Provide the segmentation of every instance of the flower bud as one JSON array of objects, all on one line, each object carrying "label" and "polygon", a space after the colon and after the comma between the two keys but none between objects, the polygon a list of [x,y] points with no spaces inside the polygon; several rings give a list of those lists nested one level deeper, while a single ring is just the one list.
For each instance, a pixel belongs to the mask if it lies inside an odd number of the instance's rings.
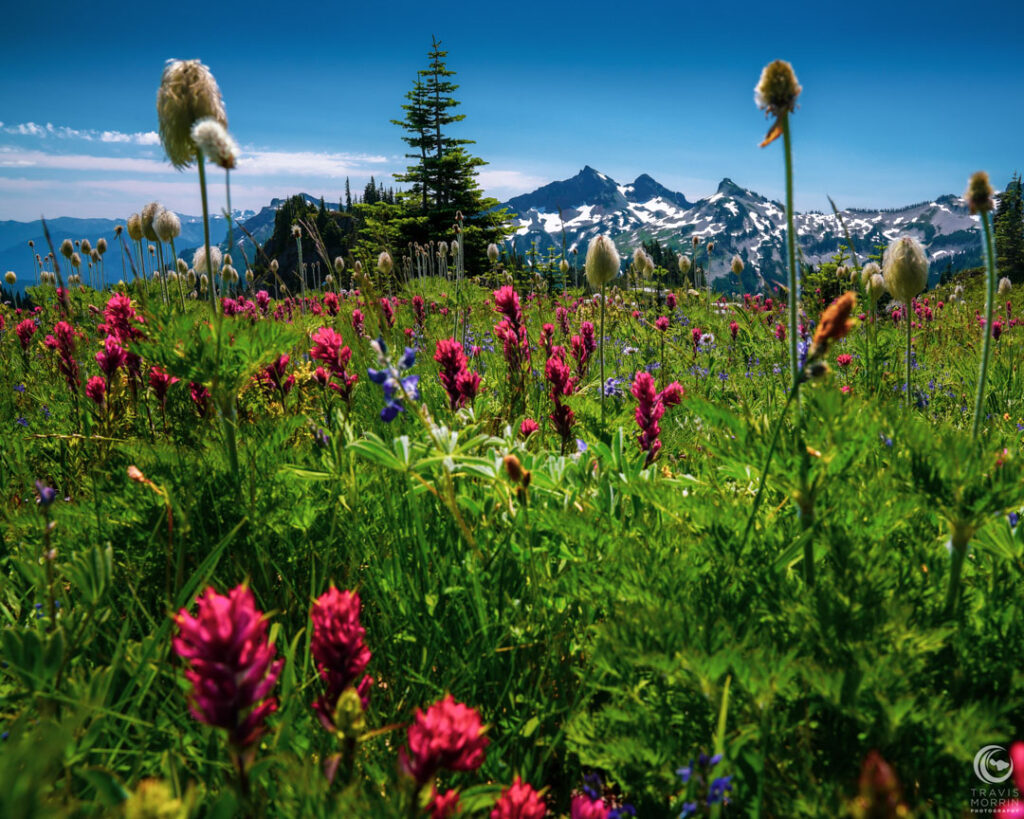
[{"label": "flower bud", "polygon": [[988,212],[994,210],[993,191],[988,174],[984,171],[978,171],[971,176],[964,197],[972,215],[983,212]]},{"label": "flower bud", "polygon": [[885,292],[886,288],[885,281],[881,273],[874,273],[868,281],[865,287],[869,298],[874,306],[878,301]]},{"label": "flower bud", "polygon": [[70,259],[74,249],[73,245],[70,239],[64,239],[60,246],[60,252],[65,258]]},{"label": "flower bud", "polygon": [[92,247],[91,242],[87,239],[83,239],[81,242],[81,252],[86,255],[91,255]]},{"label": "flower bud", "polygon": [[499,249],[495,243],[490,243],[487,248],[487,255],[489,260],[492,264],[496,263],[499,257]]},{"label": "flower bud", "polygon": [[586,276],[592,287],[599,288],[617,276],[619,272],[620,258],[617,250],[611,239],[605,235],[600,235],[591,240],[586,256],[585,267]]},{"label": "flower bud", "polygon": [[101,256],[106,253],[108,246],[106,239],[101,237],[97,242],[96,249]]},{"label": "flower bud", "polygon": [[1011,293],[1012,285],[1011,280],[1007,277],[1003,277],[998,281],[997,295],[1002,298],[1007,296]]},{"label": "flower bud", "polygon": [[769,114],[777,117],[795,110],[797,99],[802,90],[791,64],[782,60],[777,60],[764,67],[755,90],[755,104]]},{"label": "flower bud", "polygon": [[333,264],[334,270],[338,275],[342,274],[345,268],[345,262],[342,256],[337,256],[334,260]]},{"label": "flower bud", "polygon": [[157,241],[158,237],[154,229],[153,224],[155,218],[158,212],[162,207],[159,203],[154,201],[144,206],[140,212],[141,225],[143,237],[151,241]]},{"label": "flower bud", "polygon": [[206,117],[196,122],[191,128],[191,136],[198,149],[213,163],[226,170],[234,169],[237,165],[238,158],[240,151],[238,145],[228,132],[225,126],[212,117]]},{"label": "flower bud", "polygon": [[745,266],[743,261],[739,255],[734,255],[731,264],[732,273],[739,276],[743,273]]},{"label": "flower bud", "polygon": [[393,267],[393,259],[387,251],[382,251],[379,256],[377,263],[377,270],[384,275],[388,275],[391,271]]},{"label": "flower bud", "polygon": [[7,284],[13,286],[16,282],[17,278],[15,273],[12,271],[7,271],[5,275],[5,280]]},{"label": "flower bud", "polygon": [[569,272],[569,264],[566,259],[562,259],[559,266],[560,272],[564,275]]},{"label": "flower bud", "polygon": [[291,237],[294,239],[301,239],[302,233],[301,228],[297,225],[292,225],[291,230]]},{"label": "flower bud", "polygon": [[691,268],[691,261],[689,257],[681,254],[677,258],[677,262],[680,273],[684,275],[684,276],[688,274]]},{"label": "flower bud", "polygon": [[137,241],[141,240],[143,236],[142,224],[140,215],[137,212],[128,217],[127,224],[127,231],[131,239]]},{"label": "flower bud", "polygon": [[169,242],[180,235],[181,229],[180,218],[173,212],[162,208],[156,215],[153,220],[153,228],[160,241],[165,242]]}]

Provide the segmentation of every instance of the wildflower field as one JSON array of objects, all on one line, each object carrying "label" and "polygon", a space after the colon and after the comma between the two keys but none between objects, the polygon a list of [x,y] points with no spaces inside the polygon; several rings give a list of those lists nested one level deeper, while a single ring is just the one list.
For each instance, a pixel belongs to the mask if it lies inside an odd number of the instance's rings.
[{"label": "wildflower field", "polygon": [[[506,267],[497,247],[477,270],[465,265],[460,222],[444,237],[445,274],[428,275],[381,252],[350,264],[323,258],[331,277],[285,291],[270,259],[264,276],[237,276],[234,260],[207,246],[177,265],[172,216],[150,207],[101,258],[108,271],[127,263],[128,280],[108,289],[81,282],[81,246],[54,236],[53,261],[23,307],[0,306],[0,475],[4,489],[0,599],[0,815],[511,817],[842,816],[967,816],[979,749],[1024,735],[1024,557],[1022,441],[1024,434],[1024,303],[986,247],[986,267],[926,291],[928,261],[913,238],[895,238],[879,266],[856,249],[830,280],[801,288],[792,257],[790,287],[728,298],[708,289],[655,287],[645,255],[596,237],[587,250],[582,287],[558,269],[543,277]],[[174,164],[230,167],[231,146],[209,98],[161,111],[164,146]],[[758,90],[788,153],[795,80],[767,72]],[[1024,775],[1024,746],[1014,746],[999,805],[1018,816],[1012,785]],[[992,191],[978,175],[966,193],[987,234]],[[154,276],[135,234],[161,246],[163,275]],[[298,257],[316,258],[319,237],[296,224]]]}]

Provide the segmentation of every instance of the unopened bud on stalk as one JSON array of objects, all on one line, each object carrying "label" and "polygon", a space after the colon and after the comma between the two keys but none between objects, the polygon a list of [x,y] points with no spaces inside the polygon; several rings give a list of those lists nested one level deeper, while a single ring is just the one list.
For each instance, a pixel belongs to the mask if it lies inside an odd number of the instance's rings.
[{"label": "unopened bud on stalk", "polygon": [[100,253],[95,248],[90,251],[90,260],[94,263],[98,264],[100,260]]},{"label": "unopened bud on stalk", "polygon": [[450,249],[452,256],[456,256],[459,252],[460,247],[458,241],[452,241]]},{"label": "unopened bud on stalk", "polygon": [[16,283],[17,279],[16,274],[12,271],[7,271],[5,275],[5,280],[7,284],[12,286]]},{"label": "unopened bud on stalk", "polygon": [[279,264],[277,259],[272,259],[269,266],[271,272],[275,274],[279,271]]},{"label": "unopened bud on stalk", "polygon": [[81,258],[78,252],[74,252],[71,254],[70,261],[71,265],[76,269],[80,267],[81,263]]},{"label": "unopened bud on stalk", "polygon": [[802,90],[791,64],[782,60],[775,60],[763,69],[754,96],[756,105],[768,114],[778,117],[795,110],[798,97]]},{"label": "unopened bud on stalk", "polygon": [[86,255],[91,255],[92,247],[91,242],[87,239],[83,239],[81,242],[81,252]]},{"label": "unopened bud on stalk", "polygon": [[994,210],[993,191],[988,174],[984,171],[978,171],[971,176],[964,197],[972,215],[983,212],[988,212]]},{"label": "unopened bud on stalk", "polygon": [[605,235],[600,235],[591,240],[588,249],[585,262],[585,273],[592,287],[598,289],[619,274],[620,259],[617,249],[611,239]]},{"label": "unopened bud on stalk", "polygon": [[183,276],[187,275],[189,269],[187,263],[183,259],[179,258],[176,261],[176,268],[179,274]]},{"label": "unopened bud on stalk", "polygon": [[106,239],[101,237],[97,242],[96,249],[101,256],[106,253],[108,246]]},{"label": "unopened bud on stalk", "polygon": [[334,270],[338,275],[342,274],[345,268],[345,262],[343,257],[339,256],[334,259],[333,266]]},{"label": "unopened bud on stalk", "polygon": [[695,248],[699,246],[701,242],[701,238],[698,236],[694,236],[692,239],[692,244],[694,248]]},{"label": "unopened bud on stalk", "polygon": [[560,272],[564,275],[568,273],[570,268],[569,264],[566,259],[562,259],[559,266]]},{"label": "unopened bud on stalk", "polygon": [[302,235],[301,228],[297,225],[292,225],[291,230],[291,235],[293,239],[300,239]]},{"label": "unopened bud on stalk", "polygon": [[60,246],[60,252],[65,258],[70,259],[74,249],[73,245],[70,239],[64,239]]}]

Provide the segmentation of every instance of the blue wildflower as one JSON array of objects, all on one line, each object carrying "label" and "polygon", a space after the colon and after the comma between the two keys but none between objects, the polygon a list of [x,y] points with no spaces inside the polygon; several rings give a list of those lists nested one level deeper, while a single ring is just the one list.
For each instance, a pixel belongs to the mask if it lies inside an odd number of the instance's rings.
[{"label": "blue wildflower", "polygon": [[37,491],[39,505],[45,508],[50,506],[56,500],[56,490],[48,486],[38,480],[34,483]]},{"label": "blue wildflower", "polygon": [[697,802],[687,802],[683,804],[679,819],[685,819],[697,813]]},{"label": "blue wildflower", "polygon": [[624,379],[611,377],[606,380],[603,389],[605,397],[622,397],[621,385]]},{"label": "blue wildflower", "polygon": [[1011,528],[1016,528],[1020,520],[1020,515],[1016,512],[1010,512],[1008,518],[1009,524]]},{"label": "blue wildflower", "polygon": [[18,392],[19,393],[24,393],[27,387],[23,384],[16,384],[14,387],[14,391]]},{"label": "blue wildflower", "polygon": [[25,427],[29,425],[28,421],[24,416],[19,416],[16,420],[17,423]]},{"label": "blue wildflower", "polygon": [[726,793],[732,789],[731,781],[734,777],[731,775],[717,778],[712,781],[708,790],[707,803],[709,805],[724,801]]},{"label": "blue wildflower", "polygon": [[401,412],[405,409],[401,401],[406,398],[419,401],[418,375],[401,375],[414,365],[416,351],[412,348],[406,347],[397,367],[387,358],[387,346],[383,339],[379,337],[371,345],[377,353],[380,369],[368,368],[367,372],[370,380],[382,387],[385,399],[385,405],[380,414],[381,419],[389,423]]},{"label": "blue wildflower", "polygon": [[586,452],[588,448],[587,443],[583,439],[577,438],[577,450],[579,453]]}]

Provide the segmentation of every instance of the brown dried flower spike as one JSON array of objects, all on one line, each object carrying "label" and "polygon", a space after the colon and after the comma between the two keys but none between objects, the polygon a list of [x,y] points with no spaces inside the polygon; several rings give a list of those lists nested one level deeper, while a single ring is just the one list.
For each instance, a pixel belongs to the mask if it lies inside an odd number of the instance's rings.
[{"label": "brown dried flower spike", "polygon": [[964,197],[972,215],[994,210],[993,191],[988,174],[984,171],[978,171],[971,176]]},{"label": "brown dried flower spike", "polygon": [[766,111],[766,116],[774,116],[776,120],[761,144],[762,148],[781,136],[782,130],[779,120],[795,110],[798,97],[802,90],[791,64],[782,60],[775,60],[764,68],[755,90],[755,102],[759,108]]},{"label": "brown dried flower spike", "polygon": [[814,335],[811,347],[808,353],[808,362],[821,357],[827,352],[830,343],[846,336],[853,327],[850,317],[856,304],[856,294],[852,291],[848,291],[832,302],[822,315]]}]

